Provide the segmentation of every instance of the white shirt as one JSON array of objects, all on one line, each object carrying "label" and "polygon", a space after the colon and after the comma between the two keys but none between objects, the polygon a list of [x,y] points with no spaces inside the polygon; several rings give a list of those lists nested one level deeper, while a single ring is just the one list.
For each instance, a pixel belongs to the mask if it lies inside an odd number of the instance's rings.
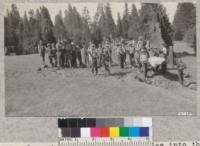
[{"label": "white shirt", "polygon": [[163,50],[162,50],[164,54],[167,54],[167,50],[166,47],[163,47]]}]

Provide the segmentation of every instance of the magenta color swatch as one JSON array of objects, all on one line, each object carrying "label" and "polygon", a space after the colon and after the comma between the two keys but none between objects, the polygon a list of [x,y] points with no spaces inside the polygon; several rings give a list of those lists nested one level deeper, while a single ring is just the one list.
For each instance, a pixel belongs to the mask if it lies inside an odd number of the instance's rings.
[{"label": "magenta color swatch", "polygon": [[101,137],[101,128],[91,128],[91,137]]}]

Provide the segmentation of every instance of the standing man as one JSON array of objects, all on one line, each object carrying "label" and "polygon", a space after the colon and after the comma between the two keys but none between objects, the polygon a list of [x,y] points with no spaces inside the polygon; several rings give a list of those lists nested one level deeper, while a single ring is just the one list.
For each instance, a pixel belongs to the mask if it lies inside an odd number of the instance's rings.
[{"label": "standing man", "polygon": [[43,44],[42,40],[40,40],[38,46],[38,51],[42,59],[43,68],[44,66],[45,68],[45,56],[46,50],[44,45]]},{"label": "standing man", "polygon": [[148,56],[149,58],[148,52],[145,47],[144,45],[141,49],[140,60],[142,66],[142,70],[144,75],[144,80],[147,80],[147,74],[148,70],[147,70]]},{"label": "standing man", "polygon": [[92,66],[92,57],[91,53],[92,55],[93,44],[90,42],[87,52],[88,56],[88,61],[90,69]]},{"label": "standing man", "polygon": [[135,46],[135,42],[133,39],[133,41],[129,43],[129,49],[128,47],[129,52],[128,50],[129,56],[129,58],[131,67],[135,66],[134,65],[134,60]]},{"label": "standing man", "polygon": [[49,60],[50,65],[53,67],[54,67],[53,58],[53,51],[51,47],[51,44],[49,42],[47,45],[47,52]]},{"label": "standing man", "polygon": [[98,67],[101,67],[102,65],[102,59],[103,49],[101,44],[100,43],[97,51],[98,51]]},{"label": "standing man", "polygon": [[62,48],[61,43],[61,42],[59,39],[56,45],[56,49],[57,61],[57,68],[59,69],[61,66],[61,58],[62,52],[61,54],[62,50],[61,46]]},{"label": "standing man", "polygon": [[123,68],[124,68],[125,59],[126,51],[123,45],[124,44],[120,44],[119,48],[120,46],[119,51],[120,63],[120,67]]},{"label": "standing man", "polygon": [[140,36],[135,49],[135,55],[134,55],[136,67],[139,68],[141,68],[140,56],[141,54],[140,55],[142,48],[143,50],[144,44],[143,38],[144,37]]},{"label": "standing man", "polygon": [[66,51],[65,56],[65,60],[66,66],[71,68],[72,66],[72,62],[71,61],[72,57],[72,53],[71,46],[70,42],[68,42],[65,47]]},{"label": "standing man", "polygon": [[77,67],[77,65],[76,58],[77,60],[76,51],[76,47],[73,41],[71,44],[72,49],[71,47],[72,51],[72,67]]},{"label": "standing man", "polygon": [[57,61],[56,48],[54,43],[52,43],[51,46],[53,58],[53,61],[56,68],[57,66]]},{"label": "standing man", "polygon": [[109,55],[109,65],[111,68],[112,60],[112,48],[107,39],[106,42],[105,46],[108,51]]},{"label": "standing man", "polygon": [[59,65],[63,68],[64,68],[65,62],[65,44],[64,40],[61,40],[61,51],[60,62],[61,64]]},{"label": "standing man", "polygon": [[98,60],[98,54],[97,50],[94,45],[92,45],[92,49],[91,53],[92,59],[92,71],[93,75],[95,70],[96,76],[98,73],[98,63],[97,58]]},{"label": "standing man", "polygon": [[82,59],[81,52],[81,46],[80,45],[76,45],[76,55],[79,63],[79,67],[83,67]]},{"label": "standing man", "polygon": [[110,57],[109,59],[109,50],[108,50],[105,48],[103,48],[102,55],[102,63],[105,68],[105,72],[108,76],[110,74],[109,61]]}]

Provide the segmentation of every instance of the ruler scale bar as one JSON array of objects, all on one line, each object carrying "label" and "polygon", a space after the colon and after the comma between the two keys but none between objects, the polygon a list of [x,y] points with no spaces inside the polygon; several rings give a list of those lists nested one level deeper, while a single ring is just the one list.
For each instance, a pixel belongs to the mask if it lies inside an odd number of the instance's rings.
[{"label": "ruler scale bar", "polygon": [[153,133],[152,122],[152,118],[146,117],[129,117],[125,118],[62,118],[58,119],[58,132],[59,146],[152,146],[153,142],[152,141]]}]

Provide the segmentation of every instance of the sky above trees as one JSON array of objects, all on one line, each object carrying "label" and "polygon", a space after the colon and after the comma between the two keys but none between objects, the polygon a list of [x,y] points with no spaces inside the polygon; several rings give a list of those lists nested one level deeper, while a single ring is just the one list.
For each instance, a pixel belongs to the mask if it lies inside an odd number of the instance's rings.
[{"label": "sky above trees", "polygon": [[[35,10],[41,6],[43,5],[48,8],[52,21],[54,22],[56,16],[60,10],[64,13],[64,12],[68,7],[68,3],[25,3],[27,4],[21,3],[17,3],[17,6],[20,14],[22,17],[25,11],[29,11],[31,9]],[[83,8],[86,6],[89,11],[90,16],[93,20],[93,18],[96,12],[98,3],[87,2],[84,2],[80,3],[70,3],[71,5],[76,7],[77,11],[81,14],[82,14]],[[113,18],[116,23],[117,20],[118,11],[122,17],[124,10],[124,3],[122,2],[112,2],[114,3],[110,3]],[[166,8],[168,17],[169,17],[170,22],[174,22],[173,21],[177,6],[178,3],[176,2],[163,2],[165,3],[160,3]],[[141,7],[141,3],[137,3],[136,1],[135,5],[137,9],[140,9]],[[129,12],[130,10],[131,12],[131,6],[133,3],[128,3]],[[6,8],[5,11],[8,7],[9,10],[11,4],[6,4],[5,7]]]}]

